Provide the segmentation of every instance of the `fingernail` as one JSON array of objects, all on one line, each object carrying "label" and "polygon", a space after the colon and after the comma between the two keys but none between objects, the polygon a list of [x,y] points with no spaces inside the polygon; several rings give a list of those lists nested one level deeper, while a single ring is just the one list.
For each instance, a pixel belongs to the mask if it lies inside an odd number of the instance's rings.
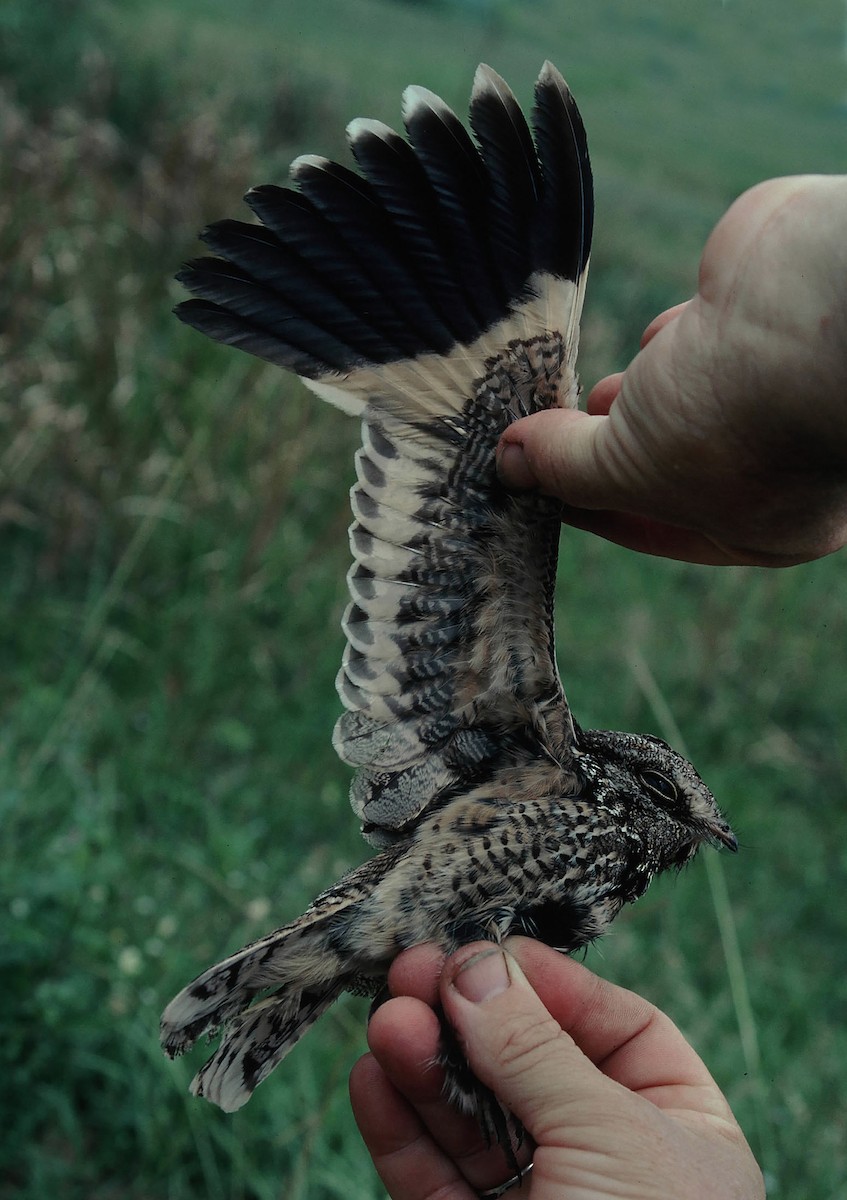
[{"label": "fingernail", "polygon": [[498,947],[475,955],[460,967],[453,979],[453,984],[461,995],[468,1000],[475,1003],[482,1003],[498,995],[507,989],[511,982],[504,954]]},{"label": "fingernail", "polygon": [[523,448],[519,443],[511,442],[504,442],[498,447],[496,458],[496,468],[501,482],[510,488],[519,489],[530,489],[538,486],[538,482],[529,465]]}]

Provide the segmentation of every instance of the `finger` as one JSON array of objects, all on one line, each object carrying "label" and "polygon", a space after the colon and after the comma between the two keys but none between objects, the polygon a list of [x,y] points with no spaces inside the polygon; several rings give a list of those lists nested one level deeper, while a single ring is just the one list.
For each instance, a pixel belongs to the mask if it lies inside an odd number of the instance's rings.
[{"label": "finger", "polygon": [[[698,532],[671,525],[635,514],[586,509],[563,505],[561,516],[563,523],[592,533],[625,548],[645,554],[703,565],[718,566],[755,566],[771,568],[786,568],[810,561],[813,556],[807,552],[802,554],[778,554],[727,545]],[[843,547],[843,541],[834,550]]]},{"label": "finger", "polygon": [[[587,531],[628,549],[650,555],[705,565],[753,565],[755,561],[740,551],[736,553],[697,532],[666,524],[635,514],[578,508],[565,504],[562,513],[562,521],[570,526]],[[755,565],[761,565],[758,556]]]},{"label": "finger", "polygon": [[[436,1143],[458,1167],[462,1175],[478,1190],[494,1187],[511,1173],[501,1146],[487,1144],[476,1120],[460,1113],[445,1100],[443,1093],[444,1073],[436,1061],[440,1047],[441,1033],[438,1018],[431,1008],[408,996],[386,1002],[376,1011],[368,1027],[368,1041],[373,1055],[397,1091],[409,1102]],[[529,1146],[520,1148],[517,1157],[521,1166],[530,1160]]]},{"label": "finger", "polygon": [[736,552],[691,529],[671,525],[628,510],[632,501],[644,489],[641,483],[626,485],[627,476],[640,480],[624,448],[628,443],[612,431],[613,420],[598,411],[613,404],[618,376],[600,382],[592,395],[592,407],[598,410],[595,415],[568,410],[549,410],[516,422],[504,432],[497,450],[497,471],[503,485],[520,491],[535,488],[563,499],[566,506],[561,516],[565,522],[633,550],[712,566],[756,562],[745,552]]},{"label": "finger", "polygon": [[622,494],[614,475],[614,445],[608,437],[609,417],[593,416],[577,410],[550,409],[516,421],[504,431],[497,449],[497,469],[500,480],[506,487],[518,490],[536,488],[547,494],[555,495],[576,506],[605,509],[623,507],[618,502]]},{"label": "finger", "polygon": [[600,978],[581,964],[531,939],[517,937],[508,939],[508,951],[516,960],[539,1000],[588,1060],[602,1069],[607,1076],[635,1092],[666,1084],[697,1088],[714,1083],[706,1067],[670,1019],[652,1004],[636,994]]},{"label": "finger", "polygon": [[625,1116],[634,1090],[661,1108],[708,1110],[731,1121],[728,1108],[703,1064],[668,1019],[637,996],[605,983],[577,964],[548,950],[542,958],[522,940],[515,940],[515,948],[531,969],[539,991],[533,989],[515,957],[485,944],[468,947],[447,962],[441,986],[442,1002],[477,1075],[513,1110],[539,1144],[567,1128],[570,1139],[577,1130],[595,1128],[600,1111],[613,1119],[616,1111]]},{"label": "finger", "polygon": [[587,414],[595,416],[603,416],[608,415],[612,405],[620,393],[623,371],[608,376],[600,380],[591,390],[586,400],[585,407]]},{"label": "finger", "polygon": [[684,311],[691,301],[687,300],[666,310],[651,321],[645,329],[640,340],[640,345],[642,349],[651,341],[659,331],[676,318]]},{"label": "finger", "polygon": [[531,988],[517,962],[501,948],[476,944],[466,947],[446,963],[440,988],[444,1010],[457,1034],[474,1072],[522,1122],[537,1144],[543,1145],[556,1140],[560,1131],[567,1129],[569,1139],[595,1123],[599,1104],[612,1118],[620,1102],[613,1084],[596,1070]]},{"label": "finger", "polygon": [[602,979],[579,963],[530,938],[509,938],[507,945],[531,982],[542,1004],[561,1025],[585,1057],[609,1078],[632,1092],[640,1094],[660,1108],[707,1110],[734,1123],[729,1107],[703,1062],[667,1015],[639,995]]},{"label": "finger", "polygon": [[728,1103],[703,1062],[668,1016],[638,995],[602,979],[582,965],[531,939],[516,937],[507,940],[508,949],[520,965],[544,1008],[556,1019],[584,1057],[613,1082],[648,1101],[659,1110],[677,1116],[684,1113],[708,1117],[723,1124],[732,1138],[740,1132]]},{"label": "finger", "polygon": [[475,1194],[456,1166],[432,1138],[414,1109],[393,1085],[372,1055],[366,1055],[355,1064],[350,1077],[350,1096],[356,1122],[379,1175],[392,1200],[428,1200],[437,1196],[439,1200],[476,1200]]},{"label": "finger", "polygon": [[432,942],[412,947],[404,951],[395,959],[390,968],[388,978],[388,987],[392,996],[413,996],[433,1008],[438,1002],[438,983],[446,955]]}]

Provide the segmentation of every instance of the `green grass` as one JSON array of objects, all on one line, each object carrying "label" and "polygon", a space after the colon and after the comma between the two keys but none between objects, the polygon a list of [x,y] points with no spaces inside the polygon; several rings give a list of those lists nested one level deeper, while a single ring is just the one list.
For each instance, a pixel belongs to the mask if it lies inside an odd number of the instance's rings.
[{"label": "green grass", "polygon": [[[225,4],[219,0],[95,7],[63,0],[36,8],[19,1],[4,9],[2,69],[10,88],[0,111],[0,479],[0,672],[0,824],[5,852],[0,863],[0,1072],[0,1198],[83,1200],[371,1199],[382,1195],[349,1117],[344,1077],[364,1043],[362,1002],[340,1003],[241,1113],[229,1118],[185,1094],[193,1062],[165,1063],[157,1047],[158,1012],[173,992],[213,958],[291,916],[365,851],[346,803],[347,774],[330,750],[346,564],[347,496],[357,430],[269,368],[205,344],[170,318],[173,272],[206,219],[235,212],[248,183],[282,177],[287,159],[306,148],[341,152],[343,124],[360,111],[397,122],[401,87],[414,78],[463,107],[475,62],[487,58],[526,96],[545,55],[566,70],[587,119],[598,183],[598,229],[584,333],[585,381],[623,364],[649,317],[691,290],[704,235],[735,193],[762,176],[842,167],[844,139],[842,7],[775,0],[693,6],[666,0],[643,12],[622,0],[578,4],[409,5],[378,0]],[[743,852],[658,883],[589,956],[597,970],[650,996],[681,1023],[725,1089],[767,1170],[770,1196],[823,1200],[842,1195],[844,1179],[847,832],[844,556],[786,572],[712,571],[640,558],[574,532],[563,536],[558,652],[571,699],[583,724],[661,731],[672,718],[737,828]]]}]

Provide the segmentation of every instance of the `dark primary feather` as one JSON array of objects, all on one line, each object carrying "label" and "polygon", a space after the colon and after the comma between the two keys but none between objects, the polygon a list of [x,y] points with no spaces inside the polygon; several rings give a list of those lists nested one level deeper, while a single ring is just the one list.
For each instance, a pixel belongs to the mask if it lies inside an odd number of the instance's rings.
[{"label": "dark primary feather", "polygon": [[486,68],[480,68],[471,97],[470,122],[480,146],[480,151],[488,176],[488,233],[495,265],[507,296],[518,295],[532,268],[530,229],[539,199],[542,183],[537,155],[527,123],[515,98],[495,73]]},{"label": "dark primary feather", "polygon": [[380,123],[360,120],[352,123],[348,130],[351,151],[383,205],[403,246],[405,256],[420,288],[457,341],[472,340],[477,330],[466,303],[461,282],[462,258],[455,253],[443,228],[443,215],[422,163],[412,148],[400,135]]},{"label": "dark primary feather", "polygon": [[[414,354],[424,345],[437,352],[446,352],[456,340],[427,293],[421,287],[399,229],[386,216],[386,211],[375,189],[361,176],[341,165],[319,156],[301,156],[290,165],[291,180],[314,205],[358,261],[360,273],[376,287],[384,302],[398,311],[413,335]],[[258,192],[264,196],[272,190],[269,184],[248,192],[248,201],[263,220],[263,209],[253,200]],[[396,349],[399,358],[409,351],[398,345]],[[334,267],[330,262],[326,271],[334,276]]]},{"label": "dark primary feather", "polygon": [[[288,322],[295,316],[308,320],[316,332],[314,338],[329,325],[343,349],[336,353],[336,361],[346,365],[355,360],[378,362],[385,361],[389,354],[384,334],[374,327],[372,313],[357,306],[358,297],[351,298],[346,295],[342,280],[335,285],[318,271],[299,252],[259,226],[233,221],[223,221],[204,231],[203,240],[227,262],[240,268],[257,286],[257,303],[239,313],[249,318],[269,321],[275,315]],[[214,270],[220,259],[201,259],[190,265],[196,270]],[[205,298],[216,299],[221,293],[219,288],[216,294],[205,293]],[[268,306],[267,291],[273,295],[273,306]],[[195,294],[201,294],[195,280]],[[229,306],[235,307],[230,297]]]},{"label": "dark primary feather", "polygon": [[[191,1086],[229,1111],[240,1106],[341,990],[376,991],[401,948],[434,939],[447,951],[469,940],[526,932],[569,951],[600,935],[623,905],[641,895],[655,872],[683,864],[703,841],[734,842],[711,794],[692,767],[657,739],[577,728],[571,717],[554,658],[553,598],[560,517],[558,501],[532,493],[508,495],[497,482],[494,457],[499,436],[511,421],[544,408],[575,405],[578,328],[592,229],[591,173],[582,123],[564,80],[546,63],[536,85],[533,137],[507,85],[488,67],[478,69],[470,102],[477,146],[442,101],[420,88],[405,93],[408,142],[379,122],[355,120],[348,133],[362,176],[320,157],[304,156],[291,165],[292,189],[259,187],[247,199],[265,228],[229,221],[210,227],[205,240],[222,258],[194,260],[180,276],[196,298],[179,307],[179,317],[211,336],[298,372],[319,395],[362,418],[362,446],[356,456],[345,654],[336,685],[345,709],[332,738],[339,755],[355,769],[350,802],[380,853],[318,897],[302,916],[203,972],[170,1003],[162,1019],[162,1042],[172,1055],[223,1025],[223,1041]],[[447,1070],[451,1096],[495,1137],[507,1138],[510,1123],[493,1096],[455,1061]]]},{"label": "dark primary feather", "polygon": [[414,340],[400,314],[370,281],[330,225],[314,211],[302,195],[287,189],[276,189],[282,195],[273,205],[256,202],[252,193],[246,197],[259,216],[272,208],[276,222],[266,227],[233,220],[219,221],[201,235],[211,250],[239,267],[317,323],[326,323],[331,312],[337,314],[337,327],[360,353],[376,362],[384,361],[399,349],[413,352]]},{"label": "dark primary feather", "polygon": [[[374,362],[426,351],[446,353],[457,341],[467,345],[510,312],[534,268],[576,282],[587,264],[591,232],[591,177],[583,128],[564,81],[548,64],[536,86],[536,151],[521,113],[504,82],[487,67],[479,70],[472,100],[472,115],[478,124],[482,153],[477,149],[459,121],[439,99],[422,88],[406,91],[406,117],[412,145],[378,122],[352,122],[351,144],[365,177],[327,160],[305,155],[292,165],[292,178],[300,193],[267,185],[249,192],[248,202],[288,254],[293,275],[307,268],[314,272],[315,291],[303,290],[303,303],[318,299],[320,284],[352,305],[374,290],[380,301],[357,309],[363,322],[380,323],[371,313],[396,311],[405,316],[405,334],[385,350],[375,351]],[[243,348],[267,346],[265,334],[274,332],[272,302],[265,315],[255,307],[231,313],[231,324],[221,324],[212,335],[227,341],[227,329]],[[249,246],[240,247],[232,223],[208,231],[209,244],[224,243],[223,256],[250,256]],[[342,319],[326,312],[325,333],[349,344],[351,334]],[[324,227],[314,226],[315,243],[306,249],[306,209],[322,218]],[[197,295],[204,281],[188,269],[182,282]],[[196,310],[178,308],[177,313],[191,324]],[[346,248],[336,259],[331,250],[338,243]],[[353,346],[366,344],[366,330]],[[338,366],[334,355],[326,366]]]},{"label": "dark primary feather", "polygon": [[[230,345],[292,371],[304,378],[317,378],[326,371],[325,361],[318,360],[288,339],[296,336],[297,330],[295,322],[285,332],[285,339],[271,328],[259,327],[230,310],[226,310],[212,300],[196,299],[183,302],[179,318],[213,340]],[[313,328],[309,326],[303,328],[304,340],[308,345],[315,340]]]},{"label": "dark primary feather", "polygon": [[489,193],[488,178],[478,151],[459,120],[440,98],[423,88],[408,88],[404,96],[404,119],[410,140],[437,197],[441,225],[447,237],[449,251],[460,272],[465,308],[477,317],[478,329],[486,328],[502,316],[511,297],[499,293],[492,255],[493,248],[486,234],[485,224],[477,218],[486,211]]},{"label": "dark primary feather", "polygon": [[[593,195],[591,187],[587,140],[581,116],[566,83],[550,64],[546,64],[539,78],[535,93],[534,125],[543,178],[541,204],[534,230],[535,264],[565,278],[576,279],[588,263],[593,227]],[[562,137],[562,122],[567,122],[572,136]],[[575,230],[581,231],[579,237],[572,236]]]}]

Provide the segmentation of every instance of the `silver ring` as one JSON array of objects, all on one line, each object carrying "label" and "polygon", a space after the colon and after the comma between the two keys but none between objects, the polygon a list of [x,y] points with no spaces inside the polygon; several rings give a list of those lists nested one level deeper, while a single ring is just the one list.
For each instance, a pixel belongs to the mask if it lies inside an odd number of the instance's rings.
[{"label": "silver ring", "polygon": [[524,1180],[531,1174],[533,1166],[532,1161],[501,1185],[478,1193],[479,1200],[498,1200],[502,1196],[510,1189],[516,1185],[521,1186]]}]

